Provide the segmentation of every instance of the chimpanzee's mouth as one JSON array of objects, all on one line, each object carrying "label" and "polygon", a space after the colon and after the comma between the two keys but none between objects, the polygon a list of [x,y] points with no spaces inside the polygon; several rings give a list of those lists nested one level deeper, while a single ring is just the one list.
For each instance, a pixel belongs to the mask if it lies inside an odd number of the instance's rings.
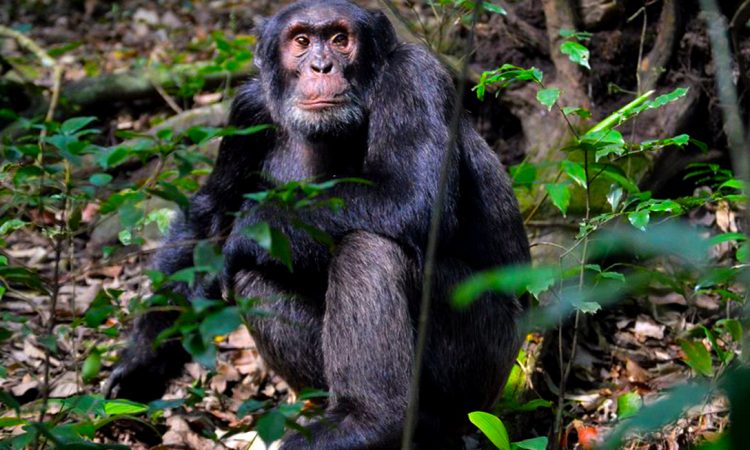
[{"label": "chimpanzee's mouth", "polygon": [[326,109],[340,106],[345,103],[345,98],[329,98],[327,99],[321,99],[302,101],[298,101],[297,106],[301,109],[311,111]]}]

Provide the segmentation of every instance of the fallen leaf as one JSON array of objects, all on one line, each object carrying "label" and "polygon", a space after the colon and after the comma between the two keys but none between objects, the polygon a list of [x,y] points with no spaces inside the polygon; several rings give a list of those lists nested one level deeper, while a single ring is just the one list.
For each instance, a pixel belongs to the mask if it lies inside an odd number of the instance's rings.
[{"label": "fallen leaf", "polygon": [[651,378],[646,370],[645,370],[636,362],[629,358],[626,358],[626,369],[627,377],[628,381],[633,382],[644,383]]},{"label": "fallen leaf", "polygon": [[67,372],[62,375],[52,382],[52,388],[49,395],[52,398],[66,398],[75,395],[78,391],[78,385],[75,372]]},{"label": "fallen leaf", "polygon": [[664,339],[665,326],[657,324],[654,320],[647,316],[643,315],[639,315],[634,327],[634,332],[637,336],[647,338],[653,338],[659,340]]}]

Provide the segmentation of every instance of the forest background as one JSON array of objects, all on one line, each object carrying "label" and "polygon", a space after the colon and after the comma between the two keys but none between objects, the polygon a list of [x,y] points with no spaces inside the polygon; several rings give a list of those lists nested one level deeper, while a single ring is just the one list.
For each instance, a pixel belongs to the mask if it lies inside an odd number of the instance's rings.
[{"label": "forest background", "polygon": [[[477,431],[466,439],[468,448],[665,448],[742,449],[750,437],[750,374],[748,367],[746,189],[750,176],[750,0],[531,0],[480,2],[465,0],[406,1],[359,2],[386,11],[402,40],[430,46],[459,81],[467,73],[464,105],[478,129],[509,168],[536,259],[533,267],[504,268],[477,275],[456,289],[455,307],[463,307],[487,289],[530,293],[537,304],[526,320],[527,340],[494,414],[472,414]],[[272,14],[281,3],[249,0],[74,1],[6,0],[0,6],[0,411],[0,448],[260,448],[277,439],[302,416],[315,415],[319,392],[294,393],[260,361],[237,307],[215,303],[180,305],[183,316],[173,333],[196,359],[163,399],[147,405],[102,398],[100,391],[134,318],[154,305],[150,289],[174,277],[147,270],[149,257],[160,243],[175,209],[184,206],[211,168],[220,137],[248,131],[223,127],[229,102],[237,86],[253,74],[253,27],[259,17]],[[197,244],[193,268],[178,275],[183,280],[222,268],[221,253],[209,242]],[[284,237],[269,230],[256,236],[279,261],[288,261]],[[301,189],[313,199],[325,186],[312,184]],[[275,199],[301,187],[288,185]]]}]

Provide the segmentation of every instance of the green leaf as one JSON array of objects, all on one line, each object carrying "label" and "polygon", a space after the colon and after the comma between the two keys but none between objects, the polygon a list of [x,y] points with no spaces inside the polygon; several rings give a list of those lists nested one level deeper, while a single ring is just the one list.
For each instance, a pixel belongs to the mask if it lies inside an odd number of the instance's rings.
[{"label": "green leaf", "polygon": [[97,378],[99,374],[101,367],[101,354],[97,351],[92,351],[87,357],[84,362],[82,366],[81,373],[82,378],[84,382],[88,383]]},{"label": "green leaf", "polygon": [[596,163],[591,163],[589,167],[590,172],[599,174],[617,183],[630,193],[636,193],[641,192],[633,180],[631,180],[623,170],[623,169],[616,165],[607,163],[600,164]]},{"label": "green leaf", "polygon": [[622,420],[634,416],[640,410],[643,405],[643,401],[640,395],[635,392],[628,392],[618,397],[617,402],[619,419]]},{"label": "green leaf", "polygon": [[495,446],[498,450],[510,450],[510,442],[506,428],[500,419],[493,415],[482,411],[477,411],[468,414],[469,419]]},{"label": "green leaf", "polygon": [[516,165],[510,167],[510,172],[514,188],[515,187],[524,187],[530,190],[537,177],[537,169],[535,165],[524,162],[523,163]]},{"label": "green leaf", "polygon": [[611,184],[609,192],[607,195],[607,201],[611,207],[612,212],[616,212],[618,208],[623,196],[623,191],[621,187],[616,184]]},{"label": "green leaf", "polygon": [[[24,425],[28,423],[25,419],[13,417],[2,417],[0,420],[0,428],[9,428],[16,427],[20,425]],[[8,447],[11,448],[13,447]]]},{"label": "green leaf", "polygon": [[301,401],[318,398],[326,398],[330,397],[330,393],[327,391],[318,389],[308,388],[303,388],[298,395],[298,400]]},{"label": "green leaf", "polygon": [[716,322],[715,327],[720,330],[727,332],[735,343],[741,343],[743,338],[743,328],[742,324],[739,320],[735,319],[722,319]]},{"label": "green leaf", "polygon": [[227,334],[238,328],[242,324],[240,310],[235,306],[224,307],[218,311],[206,317],[201,323],[199,327],[200,333],[206,342],[213,340],[214,337]]},{"label": "green leaf", "polygon": [[27,182],[31,179],[37,178],[43,175],[44,171],[40,167],[34,166],[26,166],[18,169],[13,177],[13,185],[18,186],[25,182]]},{"label": "green leaf", "polygon": [[566,174],[578,184],[585,189],[587,188],[587,176],[583,166],[575,162],[567,160],[563,160],[561,163],[561,167]]},{"label": "green leaf", "polygon": [[683,147],[689,143],[691,138],[686,134],[682,134],[671,138],[655,140],[649,140],[641,142],[640,146],[641,150],[659,149],[670,146],[674,146]]},{"label": "green leaf", "polygon": [[503,402],[515,404],[520,401],[520,395],[524,392],[524,388],[526,383],[526,378],[522,369],[518,364],[514,364],[512,367],[505,385],[503,389],[501,398]]},{"label": "green leaf", "polygon": [[271,230],[270,226],[264,222],[259,223],[248,226],[243,229],[243,233],[247,236],[252,239],[262,247],[268,251],[270,251],[272,241]]},{"label": "green leaf", "polygon": [[747,236],[743,233],[729,232],[727,233],[723,233],[712,237],[708,239],[709,245],[713,246],[724,243],[736,241],[737,242],[743,242],[747,240]]},{"label": "green leaf", "polygon": [[582,32],[571,29],[562,28],[559,32],[560,36],[566,38],[572,38],[576,39],[580,41],[584,41],[589,39],[594,35],[589,32]]},{"label": "green leaf", "polygon": [[96,120],[96,117],[76,117],[67,120],[61,124],[60,130],[63,134],[67,135],[71,135],[82,129],[92,122]]},{"label": "green leaf", "polygon": [[[112,290],[107,290],[101,289],[97,294],[89,306],[84,315],[84,323],[90,328],[95,328],[101,325],[109,317],[115,312],[115,308],[112,303],[110,296],[113,292]],[[115,291],[115,297],[119,296],[121,291]]]},{"label": "green leaf", "polygon": [[89,178],[89,182],[94,185],[99,187],[104,186],[108,184],[112,181],[113,177],[106,173],[98,173],[93,175]]},{"label": "green leaf", "polygon": [[503,15],[507,15],[507,11],[502,7],[498,5],[496,5],[488,1],[484,1],[483,3],[482,1],[482,8],[490,12]]},{"label": "green leaf", "polygon": [[564,217],[566,216],[571,197],[570,189],[568,184],[545,184],[544,187],[554,205],[560,210]]},{"label": "green leaf", "polygon": [[453,294],[453,305],[458,308],[463,308],[468,306],[482,294],[489,291],[518,295],[527,291],[538,297],[540,293],[548,289],[557,279],[560,269],[553,267],[533,267],[526,265],[520,266],[508,266],[478,273],[472,276],[457,286]]},{"label": "green leaf", "polygon": [[133,415],[142,413],[148,411],[148,406],[144,404],[122,399],[116,399],[114,400],[107,400],[104,404],[104,410],[106,414],[110,416],[129,415]]},{"label": "green leaf", "polygon": [[120,146],[113,148],[105,149],[97,154],[96,159],[97,161],[103,169],[111,168],[121,163],[131,156],[132,153],[130,149],[124,146]]},{"label": "green leaf", "polygon": [[543,105],[550,111],[558,100],[560,96],[560,89],[554,88],[547,88],[538,90],[536,97],[539,102]]},{"label": "green leaf", "polygon": [[487,87],[493,87],[499,89],[503,89],[517,82],[524,81],[532,81],[538,84],[542,84],[543,75],[542,71],[534,67],[528,69],[524,69],[520,67],[509,64],[505,64],[496,70],[482,72],[480,82],[472,89],[477,92],[477,96],[480,100],[484,98]]},{"label": "green leaf", "polygon": [[54,47],[48,50],[48,54],[53,58],[57,58],[81,46],[83,42],[77,41],[79,42],[72,42],[54,46]]},{"label": "green leaf", "polygon": [[529,412],[534,411],[540,408],[551,408],[553,405],[553,403],[547,400],[541,399],[534,399],[519,406],[514,408],[513,411],[525,412]]},{"label": "green leaf", "polygon": [[685,96],[688,92],[688,88],[677,88],[669,93],[661,95],[652,101],[646,103],[642,108],[647,109],[654,109],[662,107],[669,103],[673,102]]},{"label": "green leaf", "polygon": [[588,109],[580,107],[563,107],[563,113],[567,116],[573,114],[577,115],[583,119],[588,119],[592,117],[591,113]]},{"label": "green leaf", "polygon": [[215,307],[228,305],[224,302],[219,300],[206,299],[204,298],[198,297],[191,300],[191,304],[193,311],[197,314],[202,314]]},{"label": "green leaf", "polygon": [[220,249],[211,242],[207,241],[200,241],[195,246],[193,252],[193,258],[195,270],[199,272],[208,272],[206,273],[216,274],[221,272],[224,266],[224,258]]},{"label": "green leaf", "polygon": [[571,61],[590,70],[589,59],[590,53],[588,48],[577,42],[571,41],[565,41],[560,46],[560,50],[563,54],[567,55]]},{"label": "green leaf", "polygon": [[172,128],[168,127],[164,128],[160,128],[156,133],[156,137],[161,140],[166,141],[170,141],[173,139],[174,131]]},{"label": "green leaf", "polygon": [[187,267],[189,268],[182,269],[175,272],[168,277],[169,281],[180,282],[186,283],[191,286],[195,283],[196,269],[193,267]]},{"label": "green leaf", "polygon": [[511,446],[512,449],[535,450],[546,450],[548,446],[548,437],[537,437],[529,439],[512,443]]},{"label": "green leaf", "polygon": [[174,211],[168,208],[162,208],[150,212],[146,218],[145,224],[156,223],[159,231],[162,235],[166,235],[168,233],[170,224],[172,219],[174,215]]},{"label": "green leaf", "polygon": [[256,431],[266,445],[268,445],[272,442],[279,440],[284,435],[284,427],[286,422],[286,418],[282,413],[277,410],[271,410],[258,419],[256,426]]},{"label": "green leaf", "polygon": [[621,282],[623,283],[627,282],[625,277],[622,273],[610,271],[604,271],[597,275],[598,278],[616,280]]},{"label": "green leaf", "polygon": [[625,154],[627,150],[626,145],[621,133],[616,130],[610,129],[592,133],[586,133],[581,139],[581,147],[588,151],[593,151],[595,154],[595,161],[598,162],[599,160],[612,154],[617,156],[621,156]]},{"label": "green leaf", "polygon": [[736,259],[741,262],[745,263],[749,261],[750,259],[750,247],[748,243],[744,243],[738,247],[736,254]]},{"label": "green leaf", "polygon": [[575,302],[571,304],[577,312],[578,311],[584,314],[594,314],[601,310],[602,307],[600,303],[596,302],[587,302],[584,301],[580,302]]},{"label": "green leaf", "polygon": [[128,228],[135,227],[145,216],[143,208],[137,205],[135,199],[123,203],[118,210],[118,215],[122,226]]},{"label": "green leaf", "polygon": [[292,418],[300,414],[304,407],[304,403],[300,401],[294,403],[288,404],[281,404],[277,407],[278,411],[282,414],[287,418]]},{"label": "green leaf", "polygon": [[174,202],[183,210],[189,209],[189,200],[186,195],[181,192],[175,184],[161,181],[158,189],[149,189],[148,192],[166,200]]},{"label": "green leaf", "polygon": [[1,343],[9,339],[14,334],[10,330],[4,327],[0,326],[0,343]]},{"label": "green leaf", "polygon": [[696,341],[680,340],[679,343],[681,348],[685,354],[684,362],[696,372],[707,377],[713,377],[714,372],[711,355],[702,342]]},{"label": "green leaf", "polygon": [[268,251],[271,256],[281,262],[292,272],[291,255],[291,247],[288,238],[280,231],[270,227],[267,223],[258,223],[247,227],[243,231],[246,235],[255,241],[263,248]]},{"label": "green leaf", "polygon": [[718,189],[721,190],[726,188],[730,189],[734,189],[742,191],[746,190],[745,189],[745,185],[743,181],[736,179],[730,179],[720,185]]},{"label": "green leaf", "polygon": [[261,401],[254,399],[250,399],[243,402],[238,408],[236,414],[238,418],[242,418],[252,413],[260,410],[267,406],[270,403],[267,401]]},{"label": "green leaf", "polygon": [[270,251],[270,255],[286,266],[290,272],[293,271],[292,262],[291,245],[289,240],[286,235],[279,230],[271,228],[272,244]]},{"label": "green leaf", "polygon": [[4,222],[0,225],[0,237],[5,236],[14,231],[24,228],[29,223],[23,221],[19,219],[12,219]]},{"label": "green leaf", "polygon": [[211,342],[205,342],[202,336],[198,333],[190,333],[188,336],[184,337],[182,341],[183,347],[193,358],[198,363],[211,370],[215,369],[216,361],[216,346]]},{"label": "green leaf", "polygon": [[714,333],[706,327],[700,324],[700,329],[702,329],[711,346],[711,347],[718,357],[721,363],[726,364],[730,362],[733,356],[731,352],[724,351],[720,346],[718,342]]},{"label": "green leaf", "polygon": [[640,210],[628,214],[628,219],[631,224],[636,228],[642,231],[646,231],[646,227],[647,227],[650,221],[650,211],[646,210]]},{"label": "green leaf", "polygon": [[21,406],[19,402],[9,393],[4,390],[0,390],[0,403],[4,404],[6,407],[11,409],[15,411],[18,416],[21,412]]},{"label": "green leaf", "polygon": [[335,246],[335,242],[332,236],[319,228],[298,220],[294,220],[293,225],[294,227],[302,230],[306,233],[312,238],[316,241],[326,246],[332,251]]}]

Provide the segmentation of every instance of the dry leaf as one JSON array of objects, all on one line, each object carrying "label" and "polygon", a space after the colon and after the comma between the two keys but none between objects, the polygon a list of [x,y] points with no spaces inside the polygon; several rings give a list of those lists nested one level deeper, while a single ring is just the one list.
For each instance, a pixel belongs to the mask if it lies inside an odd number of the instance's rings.
[{"label": "dry leaf", "polygon": [[78,385],[75,372],[67,372],[52,382],[52,388],[50,392],[50,397],[55,398],[66,398],[74,395],[78,393]]},{"label": "dry leaf", "polygon": [[643,315],[639,315],[634,327],[634,332],[638,337],[647,338],[651,338],[659,340],[663,339],[666,327],[663,325],[657,324],[654,320],[647,316]]}]

